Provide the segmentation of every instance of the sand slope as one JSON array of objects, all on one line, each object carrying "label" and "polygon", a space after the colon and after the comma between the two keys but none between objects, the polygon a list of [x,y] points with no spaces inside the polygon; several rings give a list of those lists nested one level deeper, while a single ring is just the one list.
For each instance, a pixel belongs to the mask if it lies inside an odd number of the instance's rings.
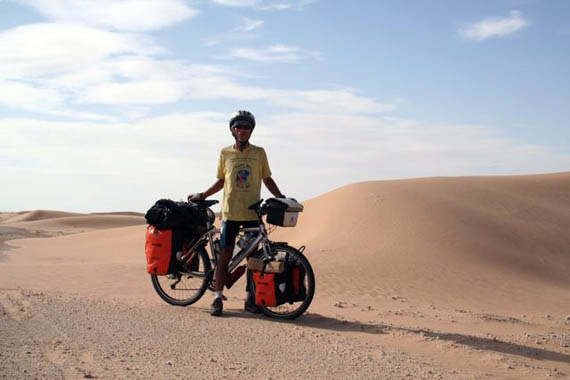
[{"label": "sand slope", "polygon": [[[305,203],[305,212],[301,215],[297,228],[288,230],[281,229],[273,236],[308,246],[307,253],[322,273],[344,280],[341,285],[325,289],[326,293],[344,292],[348,282],[349,292],[365,293],[367,288],[372,296],[404,292],[407,296],[442,302],[455,303],[466,297],[483,305],[511,306],[522,310],[527,296],[541,297],[543,291],[553,292],[559,297],[537,302],[544,306],[553,302],[558,310],[570,310],[570,304],[566,295],[570,285],[570,172],[552,175],[509,177],[436,178],[360,183],[341,188]],[[349,282],[351,276],[360,280]],[[520,309],[515,305],[522,302]]]},{"label": "sand slope", "polygon": [[[298,363],[313,377],[324,378],[336,373],[357,378],[395,378],[410,374],[412,378],[539,378],[548,376],[565,377],[570,371],[570,295],[570,173],[531,176],[434,178],[367,182],[347,186],[308,201],[295,229],[278,228],[271,236],[273,240],[285,240],[296,246],[306,245],[305,253],[314,267],[317,279],[317,292],[308,314],[291,325],[278,323],[257,325],[240,311],[243,300],[243,280],[226,293],[229,298],[226,307],[235,332],[227,331],[227,319],[209,319],[206,313],[212,295],[207,295],[185,313],[176,308],[177,326],[213,323],[210,331],[221,344],[216,351],[195,352],[194,356],[210,364],[206,368],[186,363],[180,365],[195,378],[223,375],[231,377],[237,367],[241,376],[287,378],[280,369],[255,372],[256,363],[235,342],[247,340],[259,353],[269,343],[295,356],[291,347],[297,344],[304,357],[319,357],[319,362]],[[135,215],[68,215],[52,214],[51,218],[36,217],[0,224],[21,227],[85,232],[46,239],[26,239],[9,242],[18,248],[6,253],[7,259],[0,263],[0,306],[9,311],[3,314],[24,324],[28,317],[18,314],[18,304],[30,303],[38,315],[59,327],[69,325],[65,294],[97,315],[99,329],[112,321],[143,315],[166,330],[162,317],[173,310],[157,297],[144,270],[144,219]],[[147,366],[155,347],[147,346],[139,322],[131,327],[125,324],[125,339],[133,337],[129,361],[152,373],[161,373]],[[112,347],[112,337],[108,342],[74,325],[76,337],[66,344],[73,346],[83,337],[92,347],[93,371],[105,379],[102,347]],[[62,312],[48,316],[39,312],[45,303],[56,305]],[[79,352],[63,369],[77,369],[85,352]],[[127,375],[118,361],[107,378]],[[163,362],[177,353],[164,349],[160,357]],[[230,364],[216,355],[221,350],[236,363]],[[275,340],[275,329],[287,331],[281,339]],[[201,346],[208,346],[207,340],[194,336]],[[225,331],[232,335],[219,337],[215,331]],[[48,344],[45,351],[53,355],[54,346]],[[141,352],[141,361],[134,357],[134,352]],[[354,372],[345,370],[353,362]],[[359,352],[348,355],[348,348]]]}]

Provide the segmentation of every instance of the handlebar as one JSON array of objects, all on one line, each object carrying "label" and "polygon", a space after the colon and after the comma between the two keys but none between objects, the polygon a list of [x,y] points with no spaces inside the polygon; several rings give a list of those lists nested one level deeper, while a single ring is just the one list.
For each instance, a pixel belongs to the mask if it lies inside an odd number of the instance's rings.
[{"label": "handlebar", "polygon": [[197,205],[198,207],[203,208],[208,208],[220,202],[217,200],[197,200],[195,201],[189,201],[189,203],[193,203]]},{"label": "handlebar", "polygon": [[[248,209],[251,210],[255,211],[257,214],[261,216],[266,214],[267,213],[267,209],[266,205],[263,204],[264,199],[260,199],[260,200],[249,206]],[[220,202],[217,200],[197,200],[195,201],[188,201],[188,203],[192,203],[196,205],[201,208],[208,208]]]}]

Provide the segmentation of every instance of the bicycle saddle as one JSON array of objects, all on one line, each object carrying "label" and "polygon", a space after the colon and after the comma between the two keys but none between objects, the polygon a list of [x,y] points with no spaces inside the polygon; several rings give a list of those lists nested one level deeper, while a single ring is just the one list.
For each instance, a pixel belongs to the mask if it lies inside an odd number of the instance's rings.
[{"label": "bicycle saddle", "polygon": [[258,209],[260,205],[263,201],[263,199],[260,199],[260,200],[253,204],[248,207],[249,210],[254,210]]}]

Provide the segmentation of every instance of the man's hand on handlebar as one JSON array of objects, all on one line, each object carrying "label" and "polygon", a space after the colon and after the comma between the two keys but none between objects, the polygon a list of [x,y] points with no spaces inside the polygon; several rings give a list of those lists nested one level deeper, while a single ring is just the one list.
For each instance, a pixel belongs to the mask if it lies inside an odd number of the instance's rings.
[{"label": "man's hand on handlebar", "polygon": [[190,194],[187,199],[188,199],[189,202],[193,202],[203,200],[205,199],[203,195],[205,193],[193,193],[195,194]]}]

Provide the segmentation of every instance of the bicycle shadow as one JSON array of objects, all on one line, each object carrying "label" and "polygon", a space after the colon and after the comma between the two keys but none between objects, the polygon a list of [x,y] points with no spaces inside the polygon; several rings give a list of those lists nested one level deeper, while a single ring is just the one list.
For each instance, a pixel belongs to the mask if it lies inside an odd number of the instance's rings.
[{"label": "bicycle shadow", "polygon": [[[357,321],[349,321],[315,313],[307,313],[296,319],[291,321],[281,320],[274,322],[320,329],[329,330],[337,332],[354,332],[370,334],[388,334],[389,332],[396,331],[420,335],[425,338],[451,342],[478,350],[485,351],[491,351],[499,353],[519,356],[534,360],[551,361],[570,364],[570,355],[544,349],[537,348],[520,344],[507,342],[494,338],[486,338],[457,333],[449,333],[420,329],[392,326],[379,323],[368,323]],[[249,319],[272,320],[260,314],[253,314],[234,311],[229,313],[232,317],[236,317]]]}]

